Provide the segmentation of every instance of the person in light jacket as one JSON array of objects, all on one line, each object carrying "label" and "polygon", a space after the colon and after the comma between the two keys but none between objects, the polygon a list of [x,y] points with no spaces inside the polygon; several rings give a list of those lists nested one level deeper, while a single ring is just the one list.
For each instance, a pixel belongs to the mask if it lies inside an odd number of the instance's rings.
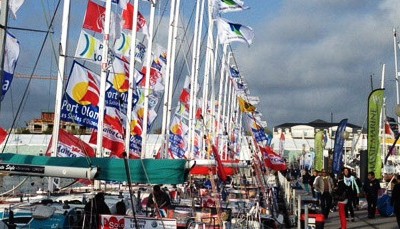
[{"label": "person in light jacket", "polygon": [[334,185],[331,176],[328,175],[325,170],[322,170],[322,175],[316,178],[313,185],[317,192],[321,193],[321,203],[320,205],[322,212],[326,219],[328,218],[330,210],[332,206],[332,190]]}]

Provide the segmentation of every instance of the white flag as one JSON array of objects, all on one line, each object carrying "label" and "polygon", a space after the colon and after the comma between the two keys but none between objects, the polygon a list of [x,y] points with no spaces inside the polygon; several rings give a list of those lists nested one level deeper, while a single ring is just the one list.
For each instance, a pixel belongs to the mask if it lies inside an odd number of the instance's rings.
[{"label": "white flag", "polygon": [[24,0],[9,0],[9,9],[12,14],[13,18],[16,19],[16,14],[17,12],[24,2]]},{"label": "white flag", "polygon": [[217,21],[218,33],[219,40],[221,44],[228,43],[235,41],[245,42],[250,45],[252,42],[254,37],[254,33],[252,29],[250,27],[235,23],[233,23],[221,18],[217,18],[216,21]]},{"label": "white flag", "polygon": [[0,101],[1,101],[8,90],[11,84],[13,77],[14,72],[19,55],[20,49],[18,40],[12,35],[9,33],[7,33],[6,36],[5,50],[4,59],[4,73],[2,83],[2,92],[0,96]]}]

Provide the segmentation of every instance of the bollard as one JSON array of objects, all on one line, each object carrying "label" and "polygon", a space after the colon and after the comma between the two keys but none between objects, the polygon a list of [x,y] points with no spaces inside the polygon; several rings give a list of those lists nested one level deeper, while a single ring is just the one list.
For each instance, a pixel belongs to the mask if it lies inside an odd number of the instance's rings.
[{"label": "bollard", "polygon": [[298,215],[297,224],[298,225],[297,228],[300,229],[301,229],[301,197],[299,194],[298,198],[297,213],[298,211],[297,217]]},{"label": "bollard", "polygon": [[304,229],[308,229],[308,205],[304,205],[304,210],[305,208],[304,213]]}]

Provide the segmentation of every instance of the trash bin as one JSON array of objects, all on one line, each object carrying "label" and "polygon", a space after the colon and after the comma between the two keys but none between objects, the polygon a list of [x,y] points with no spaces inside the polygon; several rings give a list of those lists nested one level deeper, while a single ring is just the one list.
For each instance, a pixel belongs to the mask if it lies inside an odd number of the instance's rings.
[{"label": "trash bin", "polygon": [[[325,218],[323,214],[308,214],[308,228],[317,229],[322,229],[324,228]],[[305,214],[301,214],[301,220],[300,218],[301,224],[301,228],[304,228],[305,222]]]}]

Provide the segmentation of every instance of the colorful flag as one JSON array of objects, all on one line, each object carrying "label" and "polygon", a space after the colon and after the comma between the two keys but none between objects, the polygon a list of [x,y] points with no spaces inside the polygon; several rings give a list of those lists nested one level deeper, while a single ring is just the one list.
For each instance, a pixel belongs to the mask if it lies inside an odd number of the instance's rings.
[{"label": "colorful flag", "polygon": [[[122,15],[123,25],[123,29],[132,30],[133,26],[133,22],[134,6],[130,3],[129,2],[125,10],[124,9]],[[139,12],[138,11],[138,15],[137,22],[136,31],[138,31],[142,29],[143,34],[148,35],[149,33],[146,20],[143,15]]]},{"label": "colorful flag", "polygon": [[235,23],[233,23],[221,18],[217,18],[218,37],[221,44],[229,43],[233,41],[245,42],[249,45],[251,45],[254,37],[254,33],[252,29],[250,27]]},{"label": "colorful flag", "polygon": [[86,59],[87,59],[94,62],[98,64],[101,64],[103,58],[102,57],[102,53],[103,45],[102,41],[101,41],[83,30],[81,30],[81,33],[78,41],[77,48],[75,53],[75,57]]},{"label": "colorful flag", "polygon": [[0,101],[2,101],[6,93],[9,89],[11,85],[13,79],[14,71],[16,66],[20,51],[19,42],[13,35],[7,32],[6,35],[5,51],[4,56],[4,73],[2,81],[2,92],[0,96]]},{"label": "colorful flag", "polygon": [[342,119],[344,120],[341,120],[337,128],[335,135],[334,151],[333,158],[333,173],[337,175],[342,171],[343,165],[343,156],[344,152],[343,151],[343,147],[345,140],[345,136],[344,136],[347,123],[347,119]]},{"label": "colorful flag", "polygon": [[[88,144],[83,141],[79,138],[73,135],[62,129],[60,129],[59,132],[59,137],[57,149],[57,157],[95,157],[95,152],[93,148]],[[46,156],[51,156],[52,152],[52,139],[51,139],[48,147],[46,152]]]},{"label": "colorful flag", "polygon": [[74,60],[68,82],[66,87],[66,91],[63,98],[61,109],[61,117],[60,115],[62,121],[71,122],[81,125],[97,129],[98,110],[99,96],[100,91],[99,88],[100,76],[91,71],[78,63]]},{"label": "colorful flag", "polygon": [[244,6],[244,2],[240,0],[214,0],[214,4],[218,7],[218,11],[221,13],[233,12],[237,11],[241,11],[249,8],[250,7]]},{"label": "colorful flag", "polygon": [[239,108],[241,112],[249,113],[250,112],[254,112],[256,109],[257,108],[243,98],[239,96],[238,95]]},{"label": "colorful flag", "polygon": [[283,171],[287,170],[287,166],[285,160],[280,156],[276,153],[274,152],[272,148],[268,146],[262,147],[260,145],[260,149],[264,156],[264,161],[266,166],[271,169],[274,170],[279,171]]},{"label": "colorful flag", "polygon": [[315,155],[314,166],[315,170],[320,171],[323,169],[323,162],[324,158],[323,158],[324,142],[324,133],[323,131],[319,131],[315,134],[314,145]]},{"label": "colorful flag", "polygon": [[368,100],[368,116],[367,120],[368,122],[367,126],[368,132],[368,141],[367,145],[368,157],[368,172],[374,172],[377,179],[382,179],[381,169],[382,165],[381,164],[381,158],[380,135],[380,126],[381,120],[380,118],[382,110],[384,99],[384,89],[376,89],[370,93]]},{"label": "colorful flag", "polygon": [[6,130],[0,127],[0,144],[2,144],[5,140],[6,139],[8,134]]}]

